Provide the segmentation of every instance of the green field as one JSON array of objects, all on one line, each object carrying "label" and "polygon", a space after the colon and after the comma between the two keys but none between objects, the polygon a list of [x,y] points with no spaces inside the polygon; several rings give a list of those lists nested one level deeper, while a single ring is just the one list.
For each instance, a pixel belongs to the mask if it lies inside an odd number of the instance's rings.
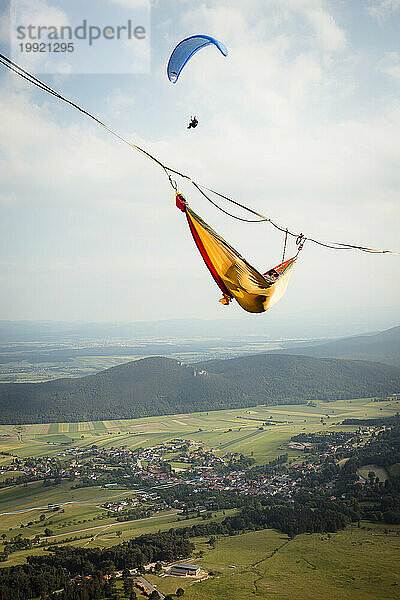
[{"label": "green field", "polygon": [[[37,343],[34,348],[24,348],[22,343],[17,349],[12,345],[3,350],[3,355],[8,354],[9,362],[0,362],[0,383],[25,383],[42,382],[62,378],[69,378],[84,377],[127,362],[145,358],[147,354],[143,352],[143,340],[134,342],[132,346],[127,346],[124,354],[109,355],[105,346],[105,355],[101,354],[103,348],[97,348],[98,355],[85,355],[80,352],[75,356],[65,357],[55,356],[58,350],[76,350],[80,349],[74,344],[50,345]],[[253,354],[286,348],[286,343],[282,341],[265,340],[262,335],[260,339],[250,336],[247,343],[243,341],[239,344],[235,344],[232,348],[226,347],[223,341],[216,338],[212,344],[212,349],[205,349],[202,340],[198,342],[191,340],[188,348],[188,340],[174,340],[180,347],[173,350],[169,347],[171,339],[163,346],[162,355],[189,363],[219,357],[229,358],[241,354]],[[150,344],[148,356],[154,355],[154,340],[149,339],[145,345]],[[49,355],[45,360],[39,355],[44,352]]]},{"label": "green field", "polygon": [[[175,511],[167,511],[147,518],[134,521],[118,522],[113,514],[104,519],[95,519],[105,511],[99,505],[108,499],[112,500],[128,494],[132,496],[135,492],[115,490],[111,493],[99,488],[71,490],[69,485],[64,481],[60,488],[48,494],[46,500],[54,503],[68,501],[73,503],[60,505],[62,510],[54,511],[45,507],[24,513],[9,514],[0,516],[0,534],[6,534],[9,539],[20,533],[25,537],[33,537],[38,534],[44,536],[44,528],[52,529],[52,535],[48,538],[50,542],[62,543],[66,541],[73,546],[98,547],[109,547],[139,535],[177,527],[192,525],[209,520],[198,517],[183,520]],[[2,490],[3,494],[0,497],[0,510],[13,506],[16,511],[21,504],[23,488],[14,490]],[[14,552],[2,566],[9,566],[23,562],[28,554],[40,554],[44,551],[40,548],[34,548],[28,551]],[[35,482],[29,490],[27,502],[36,507],[37,502],[44,499],[45,492],[41,493]],[[234,509],[212,514],[212,521],[220,520],[235,512]],[[38,520],[41,513],[46,516],[42,524],[33,523],[31,526],[27,523]],[[102,499],[90,499],[99,495]]]},{"label": "green field", "polygon": [[[178,587],[184,587],[187,600],[219,600],[223,598],[247,600],[254,598],[289,600],[296,598],[303,600],[319,600],[325,598],[332,600],[396,600],[400,584],[400,526],[392,526],[386,534],[383,526],[362,522],[362,527],[350,526],[345,530],[331,535],[303,534],[290,541],[285,535],[273,530],[251,532],[236,536],[218,538],[215,549],[211,548],[205,539],[194,539],[196,550],[190,560],[213,572],[214,576],[202,582],[194,582],[192,578],[145,576],[164,594],[175,592]],[[182,525],[174,515],[151,520],[113,525],[107,524],[91,532],[91,537],[72,542],[71,545],[108,547],[142,533],[149,533]],[[21,563],[30,553],[42,554],[42,548],[14,553],[3,566]],[[200,519],[191,519],[183,522],[187,525],[196,523]],[[117,536],[117,530],[122,531],[122,537]]]},{"label": "green field", "polygon": [[357,473],[363,477],[363,478],[368,479],[368,474],[369,472],[373,472],[376,478],[377,477],[378,477],[380,481],[385,482],[388,478],[388,474],[385,468],[383,468],[373,464],[369,464],[371,465],[365,465],[361,467],[357,470]]},{"label": "green field", "polygon": [[207,600],[232,599],[249,600],[255,598],[283,600],[319,600],[323,598],[330,600],[370,600],[398,598],[400,582],[400,527],[385,535],[383,527],[366,524],[366,528],[351,527],[330,536],[318,534],[303,534],[289,541],[287,536],[271,530],[246,533],[238,536],[217,539],[216,549],[210,549],[206,542],[196,540],[197,550],[204,550],[203,558],[196,558],[194,562],[214,572],[216,576],[203,582],[195,583],[188,578],[168,577],[149,577],[162,593],[174,593],[179,586],[186,589],[184,597],[188,600]]},{"label": "green field", "polygon": [[[195,583],[189,578],[147,576],[164,593],[175,592],[178,586],[186,588],[185,598],[189,600],[204,600],[265,598],[314,600],[324,597],[334,600],[367,600],[397,598],[400,582],[400,526],[392,526],[387,534],[382,526],[365,523],[363,528],[350,527],[329,537],[318,534],[298,536],[290,542],[284,534],[270,530],[246,533],[238,536],[217,539],[216,549],[212,549],[204,540],[195,539],[196,551],[190,559],[215,573],[214,577]],[[297,451],[288,450],[287,443],[292,435],[303,432],[354,430],[354,426],[341,426],[343,419],[391,416],[399,410],[395,402],[376,403],[366,399],[328,403],[319,402],[314,406],[299,405],[257,406],[252,408],[114,421],[40,424],[20,426],[0,426],[0,450],[14,456],[0,455],[0,476],[3,480],[10,474],[1,470],[15,456],[49,456],[62,453],[69,446],[125,446],[129,448],[152,445],[175,438],[198,440],[222,454],[237,451],[253,456],[258,464],[263,464],[286,451],[293,460],[300,456]],[[98,487],[72,489],[72,482],[64,481],[58,486],[46,487],[40,482],[0,489],[0,533],[10,538],[20,533],[25,537],[43,536],[46,526],[53,532],[48,541],[88,547],[109,547],[143,533],[149,533],[198,522],[199,517],[184,520],[172,511],[151,518],[127,522],[117,522],[114,514],[106,514],[100,505],[106,500],[135,494],[123,488],[108,490]],[[42,548],[12,553],[3,566],[22,563],[32,553],[41,554]],[[366,471],[373,470],[384,480],[384,473],[367,464]],[[60,504],[58,512],[48,508],[48,504]],[[214,513],[212,519],[222,519],[225,515]],[[45,516],[43,523],[37,523],[41,514]],[[176,463],[177,467],[186,468],[186,463]],[[399,471],[399,465],[392,465],[393,472]],[[271,420],[276,424],[263,425]]]},{"label": "green field", "polygon": [[[0,382],[5,383],[26,383],[41,382],[66,377],[81,377],[93,374],[120,364],[133,360],[139,359],[144,357],[128,351],[125,356],[81,356],[60,361],[52,362],[36,362],[34,355],[31,360],[19,360],[18,353],[15,354],[14,361],[0,364]],[[203,357],[199,356],[199,360]]]},{"label": "green field", "polygon": [[[125,446],[129,448],[154,445],[160,442],[178,437],[200,441],[222,453],[238,451],[248,455],[252,453],[257,463],[264,463],[279,454],[282,445],[293,435],[304,431],[311,432],[321,430],[352,429],[340,425],[345,418],[364,418],[394,415],[399,409],[399,404],[395,402],[373,402],[367,399],[357,399],[352,401],[316,402],[316,406],[296,405],[258,406],[248,409],[240,409],[142,418],[133,420],[123,420],[71,423],[56,423],[35,425],[11,426],[0,426],[0,450],[20,456],[49,456],[57,454],[69,445]],[[259,429],[264,423],[271,420],[279,423]],[[325,419],[326,425],[321,425],[321,418]],[[8,459],[1,457],[4,462]]]}]

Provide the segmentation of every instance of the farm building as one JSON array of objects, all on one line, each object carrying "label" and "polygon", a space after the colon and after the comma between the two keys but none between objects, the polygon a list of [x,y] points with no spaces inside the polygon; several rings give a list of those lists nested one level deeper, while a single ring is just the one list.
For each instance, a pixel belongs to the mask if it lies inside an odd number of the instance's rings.
[{"label": "farm building", "polygon": [[200,570],[200,566],[197,565],[180,563],[171,567],[170,572],[171,575],[182,576],[195,576],[199,574]]}]

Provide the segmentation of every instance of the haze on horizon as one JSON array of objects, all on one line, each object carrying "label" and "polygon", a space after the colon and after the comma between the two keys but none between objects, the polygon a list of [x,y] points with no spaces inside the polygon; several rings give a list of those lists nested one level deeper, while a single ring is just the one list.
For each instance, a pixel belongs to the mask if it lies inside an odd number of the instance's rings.
[{"label": "haze on horizon", "polygon": [[[347,3],[318,0],[211,0],[152,3],[152,69],[148,75],[43,76],[46,81],[172,166],[311,237],[399,250],[400,128],[400,1],[370,0]],[[163,173],[140,155],[130,151],[84,117],[0,69],[1,109],[0,170],[2,183],[0,193],[0,313],[3,320],[114,321],[140,321],[184,318],[219,319],[249,319],[234,302],[228,309],[218,303],[219,292],[203,264]],[[325,250],[306,243],[283,301],[266,314],[257,317],[264,330],[286,318],[300,324],[304,312],[320,321],[332,314],[356,315],[359,306],[374,330],[398,324],[400,257]],[[194,209],[260,270],[280,263],[283,237],[268,225],[237,224],[214,209],[189,187],[182,187]],[[229,47],[228,59],[214,55],[211,48],[196,56],[175,87],[165,77],[165,63],[177,40],[198,32],[214,35]],[[186,121],[196,112],[201,125],[193,132],[186,131]],[[1,31],[2,51],[7,54],[6,31]],[[39,10],[50,11],[51,1],[42,0]],[[393,316],[393,322],[385,322],[385,312]]]}]

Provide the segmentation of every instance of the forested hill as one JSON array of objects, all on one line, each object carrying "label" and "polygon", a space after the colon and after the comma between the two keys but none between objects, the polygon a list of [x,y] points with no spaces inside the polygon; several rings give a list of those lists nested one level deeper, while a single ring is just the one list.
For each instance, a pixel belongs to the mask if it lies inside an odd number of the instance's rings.
[{"label": "forested hill", "polygon": [[333,359],[322,359],[300,356],[262,354],[226,360],[216,360],[187,365],[175,360],[161,357],[146,358],[114,367],[93,375],[80,378],[60,379],[43,383],[21,384],[0,384],[0,423],[14,424],[40,422],[52,422],[134,418],[145,416],[182,413],[250,406],[262,403],[300,403],[310,399],[332,400],[339,398],[348,398],[380,396],[400,391],[400,368],[374,363]]},{"label": "forested hill", "polygon": [[282,351],[286,354],[298,354],[316,357],[332,357],[348,359],[366,360],[380,362],[400,367],[400,326],[374,334],[355,336],[316,345],[294,349],[292,348]]}]

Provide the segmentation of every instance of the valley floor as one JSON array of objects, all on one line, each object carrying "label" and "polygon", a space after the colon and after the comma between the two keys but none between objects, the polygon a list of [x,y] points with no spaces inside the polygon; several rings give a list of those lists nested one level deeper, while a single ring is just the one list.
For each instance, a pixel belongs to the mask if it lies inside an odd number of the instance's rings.
[{"label": "valley floor", "polygon": [[[95,444],[99,447],[123,446],[127,448],[148,447],[177,437],[201,442],[216,449],[218,453],[237,452],[253,456],[257,464],[264,464],[278,455],[282,444],[298,433],[320,431],[353,430],[354,426],[342,426],[342,420],[350,418],[368,418],[392,416],[400,411],[400,400],[396,399],[385,402],[374,402],[370,399],[355,399],[330,402],[315,401],[309,404],[293,405],[261,405],[249,408],[203,412],[124,420],[22,425],[18,426],[0,425],[0,450],[21,456],[54,456],[70,445],[85,447]],[[0,471],[2,462],[7,463],[7,457],[0,456]],[[262,429],[263,423],[268,421],[273,422]]]},{"label": "valley floor", "polygon": [[[361,526],[353,525],[333,534],[301,534],[290,540],[286,535],[271,529],[249,532],[229,537],[218,536],[214,549],[206,539],[193,538],[196,548],[190,560],[214,575],[201,582],[192,579],[147,574],[146,578],[164,594],[175,593],[178,587],[184,588],[186,600],[254,599],[299,600],[393,600],[400,596],[400,525],[389,525],[361,522]],[[202,441],[205,446],[215,448],[219,456],[229,452],[241,452],[248,456],[252,455],[258,464],[264,464],[284,452],[288,453],[290,462],[305,458],[303,453],[286,445],[292,436],[304,432],[354,430],[354,426],[341,426],[343,419],[393,416],[399,409],[398,401],[374,402],[368,399],[293,406],[257,406],[253,408],[140,419],[136,420],[0,427],[0,481],[10,474],[4,469],[17,456],[55,456],[70,446],[107,448],[121,446],[132,448],[153,446],[163,441],[178,438]],[[100,505],[106,500],[125,497],[133,492],[123,487],[105,489],[98,486],[75,489],[70,481],[64,480],[58,486],[45,487],[42,480],[0,489],[0,533],[12,537],[20,533],[32,539],[38,534],[43,535],[44,527],[51,529],[47,542],[66,543],[87,548],[114,546],[139,535],[222,519],[235,513],[234,509],[184,519],[173,510],[165,510],[148,518],[118,523],[115,514],[105,515]],[[30,549],[13,552],[1,566],[8,566],[24,563],[27,556],[47,552],[36,546]],[[59,504],[59,511],[53,512],[47,504]],[[265,426],[268,419],[276,424]],[[365,476],[372,466],[367,464]],[[39,522],[40,515],[44,515],[44,522]]]},{"label": "valley floor", "polygon": [[[368,523],[361,523],[361,527],[352,526],[332,535],[306,534],[297,536],[292,540],[273,530],[246,533],[238,536],[219,539],[214,550],[205,550],[205,556],[195,561],[219,574],[205,582],[188,584],[184,580],[182,587],[187,587],[185,595],[186,600],[215,600],[225,598],[247,600],[256,598],[280,600],[319,600],[323,598],[331,600],[393,600],[399,597],[400,581],[400,526],[392,526],[387,534],[382,526],[374,526]],[[153,582],[158,579],[158,590],[169,594],[181,584],[181,578],[158,578],[153,576]],[[206,549],[207,544],[196,544]]]}]

